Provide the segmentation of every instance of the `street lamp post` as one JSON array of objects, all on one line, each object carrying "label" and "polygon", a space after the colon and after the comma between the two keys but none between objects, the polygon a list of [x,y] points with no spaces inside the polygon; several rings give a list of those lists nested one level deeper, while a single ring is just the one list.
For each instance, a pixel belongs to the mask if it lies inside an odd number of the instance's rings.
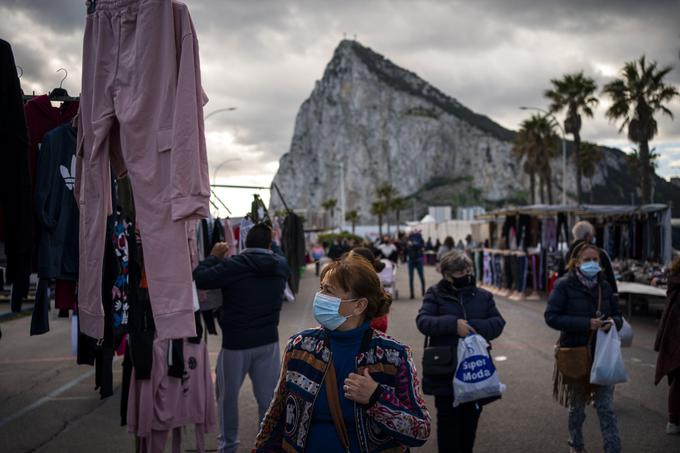
[{"label": "street lamp post", "polygon": [[328,163],[328,165],[334,166],[340,169],[340,197],[341,219],[341,231],[346,229],[345,219],[346,211],[345,187],[344,176],[344,161],[339,163]]},{"label": "street lamp post", "polygon": [[235,107],[230,107],[228,108],[223,108],[215,110],[211,112],[204,117],[204,121],[216,114],[218,113],[225,112],[234,111],[238,109]]},{"label": "street lamp post", "polygon": [[218,172],[224,164],[230,162],[239,161],[242,159],[238,158],[231,158],[223,161],[219,164],[213,172],[213,177],[212,179],[215,183],[216,181],[216,177],[218,173]]},{"label": "street lamp post", "polygon": [[562,205],[567,205],[567,194],[566,190],[567,180],[567,170],[566,147],[566,134],[564,129],[560,123],[553,114],[541,108],[525,106],[521,106],[520,109],[523,110],[535,110],[543,113],[547,116],[552,118],[555,122],[559,128],[562,135]]}]

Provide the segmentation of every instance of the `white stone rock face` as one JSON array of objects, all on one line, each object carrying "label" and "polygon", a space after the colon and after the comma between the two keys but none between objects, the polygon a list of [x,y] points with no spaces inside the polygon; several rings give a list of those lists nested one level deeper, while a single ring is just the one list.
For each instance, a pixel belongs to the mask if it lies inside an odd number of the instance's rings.
[{"label": "white stone rock face", "polygon": [[[334,198],[340,201],[340,173],[335,164],[345,163],[346,210],[359,210],[363,222],[371,219],[370,210],[376,186],[389,181],[403,197],[413,194],[434,177],[472,177],[471,186],[481,190],[484,198],[495,201],[504,199],[519,191],[528,191],[528,178],[511,154],[513,133],[481,115],[477,115],[410,72],[400,68],[354,41],[343,41],[337,49],[324,74],[298,112],[290,150],[280,159],[280,166],[274,180],[291,208],[318,210],[325,199]],[[560,202],[561,178],[561,153],[553,161],[553,191],[555,202]],[[568,169],[568,189],[574,193],[575,180],[571,163]],[[271,208],[282,208],[279,197],[273,196]],[[603,176],[599,171],[595,178],[599,183]]]}]

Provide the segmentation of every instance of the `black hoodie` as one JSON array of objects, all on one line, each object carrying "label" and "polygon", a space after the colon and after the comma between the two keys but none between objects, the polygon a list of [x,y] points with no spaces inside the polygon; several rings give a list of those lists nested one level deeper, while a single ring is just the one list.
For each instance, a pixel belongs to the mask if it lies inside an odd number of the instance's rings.
[{"label": "black hoodie", "polygon": [[221,289],[223,298],[220,322],[223,332],[222,345],[223,349],[247,349],[277,342],[279,317],[286,282],[290,276],[290,269],[285,258],[264,249],[246,249],[241,254],[222,260],[211,256],[202,261],[192,273],[198,289]]}]

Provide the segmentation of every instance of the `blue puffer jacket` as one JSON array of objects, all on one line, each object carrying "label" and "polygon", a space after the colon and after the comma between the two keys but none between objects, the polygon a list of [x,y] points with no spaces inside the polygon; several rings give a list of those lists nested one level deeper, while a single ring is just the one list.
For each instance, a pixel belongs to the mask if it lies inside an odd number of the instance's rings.
[{"label": "blue puffer jacket", "polygon": [[[356,372],[362,374],[365,367],[379,386],[379,391],[375,393],[367,405],[354,404],[355,421],[361,451],[367,453],[408,451],[408,447],[423,445],[429,436],[431,428],[430,417],[418,389],[418,380],[409,347],[373,329],[368,329],[356,360]],[[281,376],[269,408],[262,422],[253,451],[260,453],[288,452],[299,453],[304,451],[316,400],[332,357],[325,329],[317,328],[304,331],[292,337],[288,342],[283,360]]]},{"label": "blue puffer jacket", "polygon": [[[590,320],[597,317],[598,291],[597,287],[591,289],[582,284],[573,271],[557,280],[548,301],[544,316],[547,325],[561,332],[559,343],[561,347],[578,347],[587,345],[590,334]],[[618,330],[622,328],[622,319],[617,299],[613,294],[611,287],[601,272],[598,278],[602,293],[602,306],[600,310],[600,316],[611,317],[614,321]],[[592,346],[594,351],[597,336],[593,335]]]},{"label": "blue puffer jacket", "polygon": [[[497,309],[492,294],[485,290],[472,285],[459,290],[446,280],[442,280],[427,290],[423,302],[416,319],[416,323],[420,332],[430,337],[430,346],[451,346],[455,352],[458,344],[457,323],[458,319],[466,319],[471,327],[489,342],[501,335],[506,322]],[[453,396],[452,380],[457,363],[453,363],[450,375],[438,376],[423,375],[423,392],[430,395],[445,396]]]}]

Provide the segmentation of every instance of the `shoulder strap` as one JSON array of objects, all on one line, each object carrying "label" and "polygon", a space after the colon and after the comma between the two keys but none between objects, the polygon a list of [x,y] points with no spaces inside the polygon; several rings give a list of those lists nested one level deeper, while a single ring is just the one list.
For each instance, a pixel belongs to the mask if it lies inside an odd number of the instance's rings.
[{"label": "shoulder strap", "polygon": [[338,392],[336,373],[332,357],[331,357],[325,379],[327,398],[332,419],[342,446],[348,453],[350,450],[350,446],[348,433],[342,414]]}]

